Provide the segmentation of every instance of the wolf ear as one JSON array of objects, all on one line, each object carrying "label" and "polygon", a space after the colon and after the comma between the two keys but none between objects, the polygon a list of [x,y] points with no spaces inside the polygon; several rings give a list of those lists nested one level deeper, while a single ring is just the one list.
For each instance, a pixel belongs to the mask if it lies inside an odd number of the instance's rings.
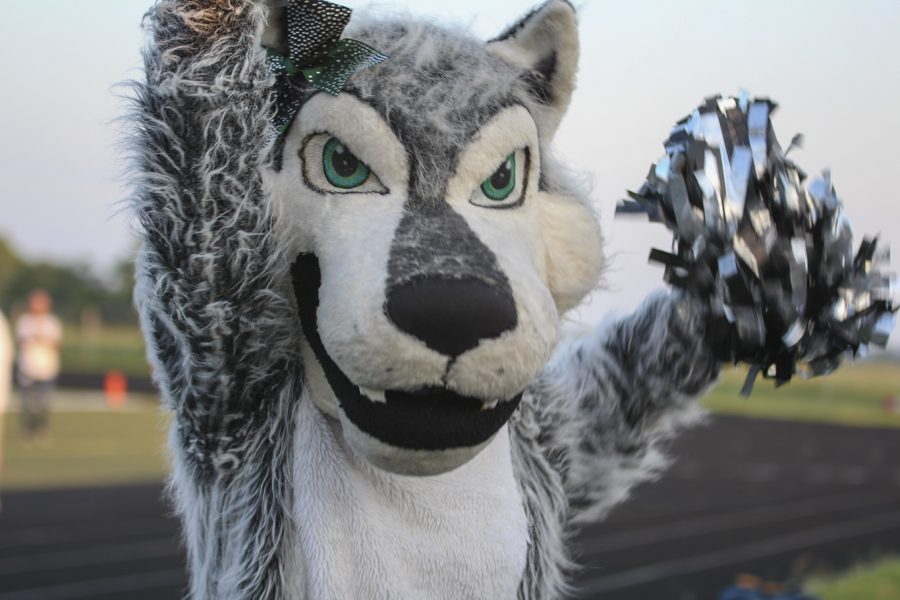
[{"label": "wolf ear", "polygon": [[536,117],[542,134],[547,140],[551,139],[568,107],[575,85],[579,48],[576,11],[567,0],[548,0],[488,44],[488,49],[498,56],[526,70],[532,90],[542,109]]}]

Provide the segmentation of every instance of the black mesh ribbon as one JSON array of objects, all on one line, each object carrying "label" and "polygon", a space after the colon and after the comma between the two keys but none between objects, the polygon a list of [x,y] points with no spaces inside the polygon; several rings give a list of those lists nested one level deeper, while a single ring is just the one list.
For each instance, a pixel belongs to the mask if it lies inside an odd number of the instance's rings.
[{"label": "black mesh ribbon", "polygon": [[273,119],[276,130],[280,136],[287,130],[300,108],[306,91],[310,87],[335,95],[341,91],[350,77],[358,71],[383,62],[387,57],[365,43],[351,39],[341,39],[342,34],[350,19],[351,9],[322,0],[292,0],[285,9],[283,23],[288,51],[287,56],[267,48],[270,68],[276,76],[276,110]]},{"label": "black mesh ribbon", "polygon": [[758,372],[783,384],[796,374],[815,376],[833,372],[844,356],[865,354],[870,343],[884,348],[894,325],[894,278],[882,270],[890,258],[887,249],[879,246],[876,239],[865,239],[854,254],[849,222],[827,172],[807,186],[805,175],[786,155],[803,140],[798,135],[786,152],[779,146],[770,120],[778,105],[767,99],[751,99],[745,94],[738,98],[718,96],[709,99],[675,126],[665,144],[666,155],[654,165],[641,189],[617,207],[617,213],[647,213],[652,221],[664,223],[675,235],[673,251],[652,250],[651,260],[665,265],[666,281],[710,302],[713,329],[724,333],[717,343],[723,358],[752,365],[743,392],[748,395]]}]

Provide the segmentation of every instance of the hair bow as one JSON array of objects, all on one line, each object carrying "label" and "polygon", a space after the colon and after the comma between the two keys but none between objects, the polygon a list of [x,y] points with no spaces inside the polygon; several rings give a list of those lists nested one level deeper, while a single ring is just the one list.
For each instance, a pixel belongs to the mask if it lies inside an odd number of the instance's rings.
[{"label": "hair bow", "polygon": [[336,96],[341,91],[350,77],[356,72],[383,62],[388,57],[364,43],[357,40],[341,37],[352,12],[349,8],[322,0],[292,0],[285,9],[283,25],[289,54],[284,55],[270,48],[266,48],[269,67],[276,76],[275,90],[277,97],[273,123],[279,136],[285,133],[301,107],[308,86]]}]

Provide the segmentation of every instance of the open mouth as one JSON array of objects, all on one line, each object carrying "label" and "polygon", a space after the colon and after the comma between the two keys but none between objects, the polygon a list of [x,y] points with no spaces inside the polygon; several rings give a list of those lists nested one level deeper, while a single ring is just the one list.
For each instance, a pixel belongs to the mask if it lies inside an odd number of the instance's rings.
[{"label": "open mouth", "polygon": [[292,267],[293,288],[298,304],[302,330],[317,359],[322,366],[327,380],[335,394],[346,417],[360,430],[392,446],[414,450],[439,450],[476,446],[487,441],[508,421],[521,400],[521,393],[511,399],[490,406],[481,399],[464,396],[442,387],[424,387],[413,391],[387,390],[380,392],[363,391],[346,376],[331,358],[325,349],[318,332],[317,313],[321,275],[318,259],[314,254],[301,254]]}]

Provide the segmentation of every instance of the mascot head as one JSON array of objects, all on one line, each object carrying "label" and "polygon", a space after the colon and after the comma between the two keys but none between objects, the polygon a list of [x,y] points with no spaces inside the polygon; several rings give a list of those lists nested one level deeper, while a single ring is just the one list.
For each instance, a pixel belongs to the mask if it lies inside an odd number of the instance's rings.
[{"label": "mascot head", "polygon": [[463,464],[488,444],[513,414],[526,387],[545,365],[556,342],[560,317],[596,285],[603,264],[598,223],[587,202],[550,158],[549,148],[573,92],[578,53],[575,11],[566,0],[550,0],[490,43],[426,23],[363,20],[352,25],[349,34],[391,57],[387,61],[355,74],[338,96],[310,91],[277,148],[274,166],[265,178],[284,239],[296,261],[291,272],[303,334],[303,355],[310,394],[319,409],[340,421],[342,436],[355,451],[376,466],[399,474],[439,474]]}]

